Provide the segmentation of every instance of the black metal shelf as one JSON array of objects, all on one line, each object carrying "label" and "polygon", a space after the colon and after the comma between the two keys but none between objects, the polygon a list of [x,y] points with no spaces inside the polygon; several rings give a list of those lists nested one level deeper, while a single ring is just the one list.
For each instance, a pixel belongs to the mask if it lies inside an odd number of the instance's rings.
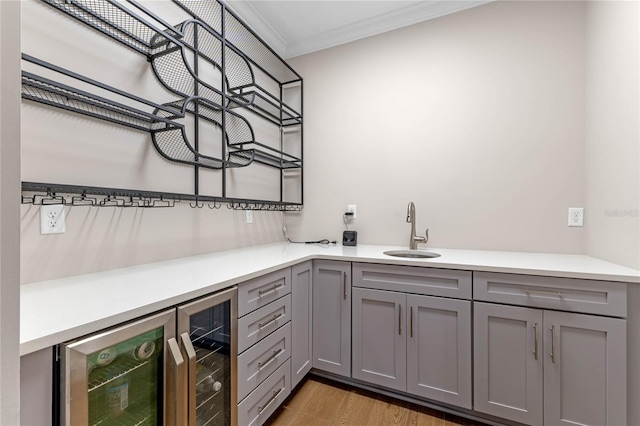
[{"label": "black metal shelf", "polygon": [[[66,76],[88,85],[94,90],[99,90],[114,97],[110,98],[78,89],[26,71],[22,71],[22,97],[32,101],[140,130],[151,132],[154,145],[162,156],[171,161],[213,169],[220,169],[224,167],[242,167],[250,165],[253,157],[251,152],[244,152],[239,155],[229,153],[228,161],[198,153],[190,143],[184,129],[175,119],[184,117],[184,112],[177,108],[172,104],[160,105],[56,66],[23,54],[23,60],[50,71]],[[143,110],[144,107],[154,107],[153,114]]]},{"label": "black metal shelf", "polygon": [[245,155],[238,153],[248,151],[254,153],[254,162],[281,169],[291,169],[302,168],[302,159],[258,142],[251,142],[249,143],[230,144],[231,147],[238,149],[238,151],[232,151],[237,155]]},{"label": "black metal shelf", "polygon": [[283,102],[280,102],[257,85],[252,85],[248,91],[244,90],[246,88],[240,88],[237,93],[231,96],[229,106],[231,108],[235,108],[242,107],[250,109],[276,125],[288,126],[302,123],[302,118],[300,114]]},{"label": "black metal shelf", "polygon": [[237,50],[243,53],[245,57],[259,69],[281,84],[302,80],[302,78],[250,28],[230,10],[216,1],[188,0],[173,0],[192,16],[202,21],[225,38],[225,40]]},{"label": "black metal shelf", "polygon": [[153,51],[157,43],[167,40],[167,37],[174,38],[180,38],[181,34],[168,26],[165,32],[159,30],[148,22],[140,17],[138,13],[127,8],[123,4],[110,0],[42,0],[55,8],[111,38],[148,57]]},{"label": "black metal shelf", "polygon": [[301,211],[303,207],[301,203],[212,196],[183,193],[171,193],[155,191],[75,185],[35,182],[22,182],[22,204],[46,205],[58,204],[74,206],[119,207],[155,208],[172,207],[177,203],[188,202],[192,208],[202,208],[206,205],[212,209],[219,209],[222,204],[226,204],[228,209],[239,210],[297,211]]},{"label": "black metal shelf", "polygon": [[[259,164],[280,169],[280,200],[284,197],[284,170],[302,169],[302,114],[283,101],[283,88],[299,85],[301,103],[302,79],[291,67],[219,0],[172,0],[193,17],[177,24],[168,22],[136,0],[41,0],[72,18],[146,57],[159,83],[180,99],[157,104],[23,54],[24,60],[46,68],[45,76],[23,70],[22,87],[24,99],[150,133],[153,145],[161,156],[170,161],[194,167],[194,194],[189,200],[198,200],[200,168],[219,170],[223,172],[221,197],[205,197],[210,201],[231,203],[232,208],[247,208],[261,201],[226,199],[226,169],[244,167]],[[256,141],[253,128],[261,118],[279,127],[300,126],[299,157],[282,150],[282,139],[268,143]],[[198,120],[205,120],[222,130],[222,137],[215,131],[210,135],[199,132]],[[300,189],[300,204],[265,201],[270,209],[286,209],[272,206],[302,206],[302,193]],[[266,87],[280,87],[278,96],[261,86],[266,78]],[[49,70],[64,74],[65,79],[50,78]],[[219,157],[204,154],[201,148],[206,143],[206,152],[215,152]],[[217,71],[212,74],[209,70],[201,71],[210,67]],[[188,199],[181,193],[177,200]],[[279,143],[281,150],[271,147]]]}]

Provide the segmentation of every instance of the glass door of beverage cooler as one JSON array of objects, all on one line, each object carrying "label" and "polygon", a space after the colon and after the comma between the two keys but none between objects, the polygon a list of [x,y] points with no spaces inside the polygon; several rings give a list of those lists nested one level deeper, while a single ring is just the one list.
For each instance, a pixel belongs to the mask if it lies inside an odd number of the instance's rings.
[{"label": "glass door of beverage cooler", "polygon": [[227,290],[178,308],[178,326],[179,340],[187,366],[188,385],[187,390],[187,410],[188,426],[237,425],[236,370],[237,344],[236,339],[237,316],[236,312],[237,302],[237,287]]},{"label": "glass door of beverage cooler", "polygon": [[184,361],[175,338],[175,309],[127,325],[60,346],[61,418],[62,425],[178,425],[179,408],[175,405],[177,386],[183,380]]}]

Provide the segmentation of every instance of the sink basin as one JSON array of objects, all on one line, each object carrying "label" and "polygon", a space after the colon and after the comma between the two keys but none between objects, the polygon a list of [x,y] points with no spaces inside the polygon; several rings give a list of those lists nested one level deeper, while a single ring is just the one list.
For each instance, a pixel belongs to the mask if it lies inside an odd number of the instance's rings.
[{"label": "sink basin", "polygon": [[417,250],[390,250],[383,253],[390,256],[408,258],[432,258],[439,257],[440,254],[432,252],[423,251]]}]

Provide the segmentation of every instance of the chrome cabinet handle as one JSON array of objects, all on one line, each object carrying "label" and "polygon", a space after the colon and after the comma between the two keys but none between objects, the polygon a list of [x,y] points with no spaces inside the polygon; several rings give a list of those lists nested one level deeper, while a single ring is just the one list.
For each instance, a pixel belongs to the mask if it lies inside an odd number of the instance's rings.
[{"label": "chrome cabinet handle", "polygon": [[272,318],[266,322],[264,323],[260,323],[258,324],[258,328],[261,329],[272,323],[276,321],[280,318],[284,316],[285,315],[281,313],[279,314],[274,314]]},{"label": "chrome cabinet handle", "polygon": [[346,300],[347,298],[346,277],[346,272],[343,272],[342,279],[343,295],[343,299]]},{"label": "chrome cabinet handle", "polygon": [[275,390],[272,395],[266,403],[266,404],[262,406],[258,406],[258,413],[260,414],[273,402],[284,389],[285,388],[280,388],[279,390]]},{"label": "chrome cabinet handle", "polygon": [[398,334],[401,335],[402,333],[401,323],[402,315],[402,305],[398,305],[399,309],[398,321]]},{"label": "chrome cabinet handle", "polygon": [[187,381],[188,385],[188,426],[196,426],[196,353],[189,335],[187,332],[181,334],[181,341],[187,355],[188,363],[188,371],[187,373],[188,377]]},{"label": "chrome cabinet handle", "polygon": [[260,371],[261,370],[275,360],[279,354],[283,351],[283,349],[279,349],[274,351],[272,355],[266,360],[263,362],[258,362],[259,370]]},{"label": "chrome cabinet handle", "polygon": [[533,327],[534,329],[534,357],[537,362],[538,358],[538,323],[535,323]]},{"label": "chrome cabinet handle", "polygon": [[410,337],[413,338],[413,306],[411,306],[410,309]]},{"label": "chrome cabinet handle", "polygon": [[167,421],[168,424],[178,426],[187,424],[186,399],[186,380],[184,372],[184,359],[182,355],[178,344],[175,338],[170,338],[167,342],[168,351],[172,362],[170,364],[174,371],[170,374],[172,383],[167,388],[167,404],[169,409],[172,403],[175,404],[173,414],[170,409]]},{"label": "chrome cabinet handle", "polygon": [[553,363],[557,362],[556,361],[556,357],[555,338],[555,326],[552,325],[550,328],[551,332],[551,351],[550,355]]},{"label": "chrome cabinet handle", "polygon": [[275,292],[280,288],[284,286],[283,284],[274,284],[272,287],[266,290],[259,290],[258,294],[260,298],[261,297],[264,295],[274,292]]},{"label": "chrome cabinet handle", "polygon": [[563,298],[564,296],[563,292],[557,291],[550,291],[538,290],[534,290],[523,288],[521,288],[521,292],[525,293],[527,296],[533,294],[549,295],[556,296],[559,298]]}]

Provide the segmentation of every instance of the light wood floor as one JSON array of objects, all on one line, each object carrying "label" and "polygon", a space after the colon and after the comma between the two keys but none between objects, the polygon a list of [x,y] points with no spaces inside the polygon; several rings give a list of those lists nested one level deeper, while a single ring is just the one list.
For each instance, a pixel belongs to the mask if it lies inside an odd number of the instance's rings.
[{"label": "light wood floor", "polygon": [[481,423],[465,419],[366,391],[314,376],[309,376],[299,385],[285,402],[272,416],[267,423],[268,426],[299,426],[329,425],[386,426],[390,425],[407,426],[452,426],[456,425],[473,426],[481,426]]}]

